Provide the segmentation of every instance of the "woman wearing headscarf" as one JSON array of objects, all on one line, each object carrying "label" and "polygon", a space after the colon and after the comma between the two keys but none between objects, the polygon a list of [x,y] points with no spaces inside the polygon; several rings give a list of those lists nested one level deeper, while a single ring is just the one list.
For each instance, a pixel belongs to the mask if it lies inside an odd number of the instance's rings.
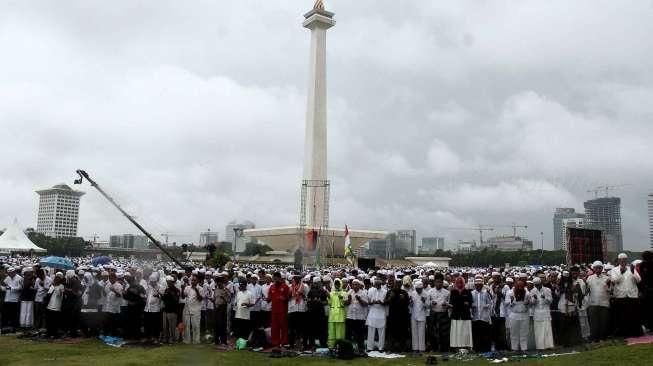
[{"label": "woman wearing headscarf", "polygon": [[470,290],[466,288],[465,280],[462,276],[458,276],[455,280],[454,285],[450,293],[450,302],[452,309],[451,315],[450,338],[450,347],[455,348],[469,348],[473,347],[471,312],[471,308],[473,300]]},{"label": "woman wearing headscarf", "polygon": [[329,294],[328,301],[329,308],[328,327],[328,344],[329,348],[333,348],[337,340],[341,340],[345,338],[345,302],[346,292],[342,290],[342,281],[337,277],[334,281],[334,286]]}]

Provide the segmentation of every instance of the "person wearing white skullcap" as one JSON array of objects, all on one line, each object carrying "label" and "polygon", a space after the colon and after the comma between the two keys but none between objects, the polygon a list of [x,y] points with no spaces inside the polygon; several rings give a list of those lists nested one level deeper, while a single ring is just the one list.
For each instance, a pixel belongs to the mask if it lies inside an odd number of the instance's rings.
[{"label": "person wearing white skullcap", "polygon": [[450,294],[448,287],[445,283],[443,274],[438,272],[434,276],[433,287],[429,293],[429,298],[428,302],[430,307],[430,312],[428,328],[430,331],[430,343],[433,351],[448,352],[450,343],[449,339],[450,335],[449,300]]},{"label": "person wearing white skullcap", "polygon": [[419,281],[415,281],[413,284],[414,290],[409,292],[411,315],[411,340],[413,352],[418,353],[426,352],[426,342],[425,335],[427,313],[430,307],[428,302],[429,298],[428,294],[424,290],[423,282]]},{"label": "person wearing white skullcap", "polygon": [[307,303],[306,298],[310,289],[306,284],[302,282],[302,276],[296,274],[290,276],[290,298],[288,304],[288,334],[289,344],[294,346],[296,341],[300,339],[305,342],[303,343],[304,350],[310,346],[306,343],[307,337],[305,337],[305,326],[307,322],[306,316],[307,308]]},{"label": "person wearing white skullcap", "polygon": [[183,312],[183,323],[185,324],[183,340],[187,344],[200,344],[200,332],[201,312],[203,300],[205,294],[204,290],[200,284],[197,274],[193,274],[190,281],[190,285],[187,285],[182,288],[181,296],[185,301]]},{"label": "person wearing white skullcap", "polygon": [[20,304],[19,299],[23,286],[23,278],[19,275],[14,267],[9,267],[7,270],[8,275],[4,279],[0,288],[5,292],[3,313],[3,317],[2,321],[8,326],[18,328],[19,326],[19,320]]},{"label": "person wearing white skullcap", "polygon": [[103,311],[107,314],[105,316],[107,319],[105,330],[105,335],[117,336],[118,335],[117,331],[120,324],[120,310],[124,288],[122,284],[119,280],[119,275],[122,276],[121,272],[119,273],[111,271],[109,274],[108,281],[105,285],[105,291],[106,297]]},{"label": "person wearing white skullcap", "polygon": [[314,276],[307,297],[307,320],[311,324],[305,328],[305,332],[309,348],[313,348],[316,343],[319,342],[319,348],[327,348],[327,335],[328,319],[326,315],[325,305],[328,306],[327,302],[328,294],[322,284],[322,280],[318,272]]},{"label": "person wearing white skullcap", "polygon": [[378,339],[377,348],[380,352],[384,352],[385,339],[386,315],[386,304],[385,302],[387,291],[382,285],[381,279],[376,279],[373,284],[373,287],[368,290],[368,304],[369,306],[366,324],[368,328],[367,341],[367,351],[370,352],[375,349],[375,335],[378,335]]},{"label": "person wearing white skullcap", "polygon": [[34,283],[34,287],[36,291],[34,303],[34,325],[35,329],[40,329],[45,328],[45,316],[47,303],[45,302],[45,298],[52,283],[52,278],[46,274],[46,272],[43,268],[36,271]]},{"label": "person wearing white skullcap", "polygon": [[48,291],[48,295],[49,299],[46,306],[46,318],[47,336],[50,338],[55,338],[59,337],[59,331],[61,320],[61,313],[64,294],[64,275],[58,271],[53,280],[53,282]]},{"label": "person wearing white skullcap", "polygon": [[600,341],[606,339],[608,336],[610,320],[610,283],[609,276],[603,270],[604,266],[602,262],[597,260],[592,265],[593,274],[587,278],[587,285],[589,289],[589,296],[587,313],[589,322],[591,339],[594,341]]},{"label": "person wearing white skullcap", "polygon": [[551,290],[549,288],[542,286],[542,279],[536,276],[533,280],[534,287],[528,292],[531,299],[531,305],[533,308],[533,331],[535,344],[535,348],[539,350],[549,349],[554,347],[552,327],[551,321],[550,306],[553,301]]},{"label": "person wearing white skullcap", "polygon": [[476,352],[489,352],[491,349],[491,325],[492,299],[490,294],[484,285],[484,281],[482,275],[477,275],[474,280],[474,289],[471,293],[472,299],[471,314],[472,312],[472,326],[473,348]]},{"label": "person wearing white skullcap", "polygon": [[347,293],[346,299],[344,303],[347,307],[345,325],[347,339],[353,343],[357,344],[359,349],[363,350],[366,331],[365,321],[367,317],[368,297],[367,292],[363,287],[363,283],[358,279],[353,279],[351,287]]},{"label": "person wearing white skullcap", "polygon": [[628,256],[624,253],[618,254],[618,265],[610,271],[610,280],[612,285],[614,301],[613,311],[616,317],[616,334],[620,336],[629,337],[641,336],[642,332],[638,309],[639,309],[638,299],[639,295],[638,285],[641,280],[640,275],[634,266],[628,264]]},{"label": "person wearing white skullcap", "polygon": [[158,340],[161,331],[162,317],[161,313],[162,305],[161,299],[165,289],[160,287],[158,273],[154,272],[149,275],[147,282],[147,286],[145,290],[145,306],[143,316],[144,334],[146,338],[153,342]]},{"label": "person wearing white skullcap", "polygon": [[255,274],[252,274],[249,279],[249,284],[247,285],[247,289],[252,296],[252,300],[254,301],[254,305],[250,309],[250,320],[252,329],[257,329],[263,326],[263,319],[261,313],[262,309],[263,295],[262,287],[259,283],[259,276]]}]

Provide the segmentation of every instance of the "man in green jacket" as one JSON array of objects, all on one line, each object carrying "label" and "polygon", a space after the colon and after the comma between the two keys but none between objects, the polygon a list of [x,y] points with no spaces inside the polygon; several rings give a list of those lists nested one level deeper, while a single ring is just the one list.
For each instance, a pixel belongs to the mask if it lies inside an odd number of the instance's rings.
[{"label": "man in green jacket", "polygon": [[342,290],[342,283],[340,279],[335,279],[333,289],[330,293],[328,299],[329,308],[328,329],[328,348],[334,348],[336,341],[345,338],[345,319],[346,315],[344,301],[346,296],[346,292]]}]

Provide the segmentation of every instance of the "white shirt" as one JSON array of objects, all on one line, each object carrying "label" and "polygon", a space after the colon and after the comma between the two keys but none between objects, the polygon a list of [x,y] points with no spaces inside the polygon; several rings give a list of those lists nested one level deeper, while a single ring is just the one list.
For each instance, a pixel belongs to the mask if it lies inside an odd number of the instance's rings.
[{"label": "white shirt", "polygon": [[529,293],[530,297],[530,301],[533,309],[533,321],[540,321],[551,320],[550,311],[550,305],[553,301],[551,291],[548,287],[543,287],[540,289],[534,287]]},{"label": "white shirt", "polygon": [[246,290],[242,291],[239,290],[236,295],[235,313],[235,317],[239,319],[243,319],[250,320],[250,307],[242,305],[254,304],[254,301],[250,292]]},{"label": "white shirt", "polygon": [[525,288],[525,295],[523,301],[517,301],[514,295],[514,288],[508,291],[506,297],[504,301],[510,307],[510,312],[509,319],[514,320],[529,320],[529,311],[528,307],[530,300],[529,291]]},{"label": "white shirt", "polygon": [[[449,290],[444,288],[439,289],[435,288],[431,289],[429,296],[429,303],[433,312],[447,312],[448,310],[447,304],[449,303],[450,294]],[[433,305],[434,301],[437,304]]]},{"label": "white shirt", "polygon": [[288,313],[299,312],[307,312],[307,307],[305,299],[310,289],[307,285],[302,283],[301,292],[303,293],[303,297],[298,301],[291,294],[288,301]]},{"label": "white shirt", "polygon": [[484,288],[482,288],[481,291],[474,289],[471,294],[473,299],[472,308],[472,320],[479,320],[491,323],[492,303],[493,305],[491,294]]},{"label": "white shirt", "polygon": [[589,276],[587,280],[587,284],[589,288],[589,306],[597,306],[610,307],[610,295],[608,281],[610,277],[602,273],[600,274],[594,274]]},{"label": "white shirt", "polygon": [[44,298],[48,292],[50,287],[52,283],[52,281],[49,277],[45,276],[43,281],[39,278],[36,278],[34,286],[35,290],[36,288],[35,302],[39,303],[43,302]]},{"label": "white shirt", "polygon": [[252,296],[253,302],[254,300],[254,306],[249,310],[252,311],[261,311],[262,307],[262,287],[257,283],[255,284],[249,284],[248,286],[248,290]]},{"label": "white shirt", "polygon": [[411,302],[410,308],[411,310],[411,318],[417,321],[425,321],[428,309],[429,300],[429,296],[424,291],[420,294],[415,290],[410,290],[409,295]]},{"label": "white shirt", "polygon": [[144,311],[147,312],[161,312],[161,297],[163,293],[158,284],[154,286],[148,285],[146,288],[146,301]]},{"label": "white shirt", "polygon": [[372,304],[372,302],[379,301],[384,302],[386,297],[387,291],[385,288],[378,289],[375,287],[373,287],[368,290],[368,299],[370,304],[368,307],[368,315],[366,325],[371,326],[377,328],[384,328],[386,321],[386,306],[381,304]]},{"label": "white shirt", "polygon": [[57,286],[51,285],[48,292],[52,294],[49,302],[47,306],[47,310],[57,311],[61,311],[62,301],[63,301],[64,285],[60,284]]},{"label": "white shirt", "polygon": [[348,297],[351,296],[351,303],[347,306],[346,313],[346,318],[354,320],[366,320],[368,311],[367,306],[363,306],[356,298],[358,295],[364,302],[368,302],[368,297],[366,289],[361,289],[356,293],[352,288],[348,292]]},{"label": "white shirt", "polygon": [[202,300],[200,300],[197,293],[198,292],[201,297],[204,297],[204,289],[198,285],[197,288],[196,286],[197,291],[190,285],[189,285],[184,288],[185,303],[184,308],[184,313],[193,315],[201,313],[202,305]]},{"label": "white shirt", "polygon": [[637,285],[641,280],[641,278],[637,272],[631,272],[630,266],[626,266],[626,271],[622,274],[620,270],[620,266],[617,266],[610,271],[610,276],[613,287],[613,296],[616,298],[638,298],[638,290]]},{"label": "white shirt", "polygon": [[5,289],[5,297],[4,302],[18,302],[19,296],[23,286],[23,280],[21,276],[16,273],[12,279],[10,276],[6,277],[3,282]]},{"label": "white shirt", "polygon": [[120,313],[120,307],[122,303],[122,296],[117,295],[113,290],[117,292],[122,295],[123,291],[123,286],[117,281],[112,284],[109,280],[105,287],[106,301],[104,305],[104,311],[108,313]]},{"label": "white shirt", "polygon": [[[265,284],[261,286],[262,295],[262,299],[267,299],[269,294],[270,284]],[[261,302],[261,311],[267,311],[267,312],[271,311],[271,303],[267,301],[263,300]]]}]

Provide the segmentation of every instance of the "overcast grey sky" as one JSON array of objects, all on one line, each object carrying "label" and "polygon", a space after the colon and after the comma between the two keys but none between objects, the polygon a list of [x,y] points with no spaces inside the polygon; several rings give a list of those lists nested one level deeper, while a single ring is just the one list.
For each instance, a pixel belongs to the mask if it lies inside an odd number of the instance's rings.
[{"label": "overcast grey sky", "polygon": [[[585,190],[601,184],[631,184],[616,193],[623,198],[624,247],[637,250],[648,246],[646,194],[653,190],[653,67],[653,1],[407,1],[329,0],[325,6],[336,14],[337,25],[328,31],[328,84],[329,174],[332,181],[331,226],[393,230],[414,226],[420,236],[445,235],[449,240],[478,238],[475,232],[447,231],[441,228],[486,224],[527,224],[529,236],[539,244],[539,231],[545,232],[545,246],[552,246],[552,213],[555,207],[582,207],[582,202],[593,196]],[[84,168],[156,234],[166,231],[193,236],[176,240],[196,239],[208,226],[223,233],[224,225],[233,218],[250,219],[260,226],[296,224],[302,163],[309,34],[300,24],[313,1],[79,1],[0,1],[0,155],[0,227],[17,217],[23,226],[36,226],[37,189],[73,180],[75,169]],[[83,235],[135,232],[133,228],[87,184],[81,206],[79,231]]]}]

